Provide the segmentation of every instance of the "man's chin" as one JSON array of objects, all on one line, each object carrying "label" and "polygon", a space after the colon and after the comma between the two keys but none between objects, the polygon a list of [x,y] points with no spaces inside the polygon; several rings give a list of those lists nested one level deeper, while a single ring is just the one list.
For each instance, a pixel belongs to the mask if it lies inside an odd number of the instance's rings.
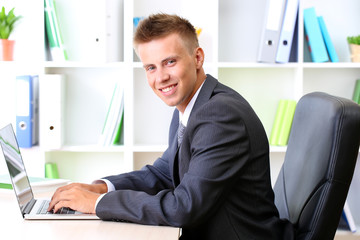
[{"label": "man's chin", "polygon": [[176,101],[168,99],[161,98],[161,99],[167,106],[174,107],[178,105],[178,101]]}]

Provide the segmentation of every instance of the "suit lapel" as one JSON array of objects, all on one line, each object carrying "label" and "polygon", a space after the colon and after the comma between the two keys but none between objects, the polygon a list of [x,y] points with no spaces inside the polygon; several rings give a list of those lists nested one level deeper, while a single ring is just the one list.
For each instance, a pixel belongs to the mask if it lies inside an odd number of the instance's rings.
[{"label": "suit lapel", "polygon": [[216,79],[211,76],[212,75],[207,74],[207,77],[205,82],[200,91],[198,96],[196,100],[193,108],[190,114],[189,120],[190,118],[191,120],[191,116],[193,112],[194,112],[211,98],[213,92],[218,82]]},{"label": "suit lapel", "polygon": [[172,176],[174,188],[179,184],[179,179],[178,158],[179,148],[176,141],[174,140],[177,140],[177,133],[170,147],[171,148],[171,152],[173,153],[169,162],[169,165],[170,171],[172,174]]},{"label": "suit lapel", "polygon": [[[175,109],[173,116],[170,129],[171,127],[170,134],[171,132],[170,140],[171,146],[170,146],[172,154],[172,158],[169,163],[170,171],[172,174],[174,188],[176,188],[180,182],[180,177],[179,172],[180,174],[181,169],[179,169],[179,163],[180,159],[179,158],[180,154],[179,153],[180,147],[177,146],[177,131],[179,124],[179,120],[178,116],[179,112]],[[216,86],[218,81],[210,75],[207,75],[206,81],[200,91],[190,115],[189,120],[190,122],[192,113],[195,111],[210,99],[214,89]],[[189,150],[184,149],[185,152]]]},{"label": "suit lapel", "polygon": [[169,165],[169,169],[172,176],[172,181],[175,189],[179,182],[178,163],[177,158],[179,149],[177,145],[177,131],[179,124],[179,113],[177,109],[175,109],[173,115],[170,127],[169,140],[169,148],[171,155],[170,154]]}]

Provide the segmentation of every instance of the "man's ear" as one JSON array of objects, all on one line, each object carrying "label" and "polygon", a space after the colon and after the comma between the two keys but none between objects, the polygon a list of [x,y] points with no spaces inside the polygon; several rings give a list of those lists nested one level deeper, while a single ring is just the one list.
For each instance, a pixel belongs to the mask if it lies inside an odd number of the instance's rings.
[{"label": "man's ear", "polygon": [[204,61],[205,54],[204,53],[203,49],[201,47],[197,47],[195,50],[195,57],[196,65],[197,69],[198,69],[202,68]]}]

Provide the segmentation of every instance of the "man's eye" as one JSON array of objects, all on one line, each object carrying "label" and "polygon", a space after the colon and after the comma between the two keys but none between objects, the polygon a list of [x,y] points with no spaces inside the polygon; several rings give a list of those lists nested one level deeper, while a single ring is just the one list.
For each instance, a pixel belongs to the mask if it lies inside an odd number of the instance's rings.
[{"label": "man's eye", "polygon": [[168,60],[167,63],[168,65],[171,64],[175,63],[176,61],[172,59],[173,60]]},{"label": "man's eye", "polygon": [[146,68],[147,71],[151,71],[155,69],[155,67],[151,66],[150,66]]}]

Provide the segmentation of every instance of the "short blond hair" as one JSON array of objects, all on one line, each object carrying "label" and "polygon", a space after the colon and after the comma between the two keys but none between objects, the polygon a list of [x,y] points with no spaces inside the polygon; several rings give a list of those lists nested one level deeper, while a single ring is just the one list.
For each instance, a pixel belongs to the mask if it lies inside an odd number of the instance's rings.
[{"label": "short blond hair", "polygon": [[199,44],[196,32],[196,30],[192,24],[186,19],[176,15],[164,14],[165,13],[154,14],[140,21],[135,33],[133,41],[135,50],[139,44],[146,43],[159,38],[165,37],[171,34],[176,33],[183,39],[189,51],[192,52],[195,48],[199,47]]}]

